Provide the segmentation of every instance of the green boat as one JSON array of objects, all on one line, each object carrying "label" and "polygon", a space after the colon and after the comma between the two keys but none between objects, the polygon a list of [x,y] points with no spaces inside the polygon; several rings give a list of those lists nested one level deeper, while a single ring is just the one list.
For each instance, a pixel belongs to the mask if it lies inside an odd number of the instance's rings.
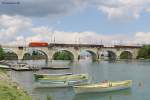
[{"label": "green boat", "polygon": [[34,74],[35,82],[34,86],[36,87],[34,88],[45,87],[67,87],[76,85],[80,85],[87,84],[88,82],[89,77],[88,74]]},{"label": "green boat", "polygon": [[82,85],[74,86],[74,89],[75,93],[78,93],[76,94],[81,93],[87,93],[91,92],[89,93],[96,92],[108,92],[113,91],[126,89],[130,88],[132,84],[132,80],[123,80],[125,81],[121,81],[111,82],[111,81],[99,83],[84,85]]}]

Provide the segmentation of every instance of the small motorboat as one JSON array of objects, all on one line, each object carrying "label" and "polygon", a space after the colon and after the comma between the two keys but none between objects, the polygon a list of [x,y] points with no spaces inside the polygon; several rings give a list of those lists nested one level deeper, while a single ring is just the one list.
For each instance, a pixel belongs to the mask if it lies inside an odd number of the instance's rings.
[{"label": "small motorboat", "polygon": [[70,69],[70,67],[41,67],[41,69],[48,69],[55,70],[59,70]]},{"label": "small motorboat", "polygon": [[34,74],[35,82],[34,86],[35,88],[44,87],[67,87],[76,85],[80,85],[87,84],[88,82],[88,75],[86,74],[61,74],[63,75],[59,74],[58,75],[56,74]]},{"label": "small motorboat", "polygon": [[17,71],[38,71],[40,69],[38,68],[34,68],[22,67],[24,68],[14,67],[16,68],[11,68],[12,70]]},{"label": "small motorboat", "polygon": [[29,65],[27,64],[15,64],[11,66],[11,69],[17,71],[38,71],[40,69],[38,67]]},{"label": "small motorboat", "polygon": [[107,92],[119,90],[130,88],[132,84],[132,80],[127,80],[123,81],[111,82],[111,81],[99,83],[93,84],[83,85],[75,86],[73,87],[76,94],[77,93],[83,93],[98,92]]},{"label": "small motorboat", "polygon": [[0,69],[2,69],[11,70],[10,66],[5,64],[0,64]]}]

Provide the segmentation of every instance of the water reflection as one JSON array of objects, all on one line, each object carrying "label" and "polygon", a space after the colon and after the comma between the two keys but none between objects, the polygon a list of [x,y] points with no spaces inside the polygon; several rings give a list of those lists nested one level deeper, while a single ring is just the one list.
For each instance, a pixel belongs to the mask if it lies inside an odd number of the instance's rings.
[{"label": "water reflection", "polygon": [[74,96],[73,89],[71,88],[37,88],[33,90],[33,94],[37,94],[35,95],[36,99],[37,97],[41,100],[46,100],[47,96],[49,96],[53,99],[51,100],[72,100],[72,99]]},{"label": "water reflection", "polygon": [[127,97],[131,95],[131,90],[129,89],[126,90],[123,90],[111,92],[103,93],[91,93],[79,94],[75,95],[75,96],[73,100],[123,100],[121,99],[114,99],[118,96],[122,96],[120,97],[125,96]]}]

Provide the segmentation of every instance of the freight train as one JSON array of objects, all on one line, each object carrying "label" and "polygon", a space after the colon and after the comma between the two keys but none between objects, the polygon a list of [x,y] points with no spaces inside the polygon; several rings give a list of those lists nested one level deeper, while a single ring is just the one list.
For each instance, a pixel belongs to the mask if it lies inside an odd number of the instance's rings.
[{"label": "freight train", "polygon": [[46,42],[30,42],[29,45],[29,47],[48,47],[48,43]]}]

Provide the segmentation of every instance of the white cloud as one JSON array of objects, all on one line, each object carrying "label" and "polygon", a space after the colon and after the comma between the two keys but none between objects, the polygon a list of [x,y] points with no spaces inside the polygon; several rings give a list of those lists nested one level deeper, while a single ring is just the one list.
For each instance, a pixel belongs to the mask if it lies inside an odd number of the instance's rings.
[{"label": "white cloud", "polygon": [[[140,13],[144,11],[142,10],[149,8],[150,0],[38,0],[38,3],[37,0],[19,0],[20,4],[15,5],[11,6],[5,5],[1,3],[0,6],[0,13],[1,15],[5,14],[10,15],[21,15],[26,16],[43,17],[47,16],[54,17],[59,17],[63,15],[69,14],[76,11],[85,9],[86,8],[90,6],[93,6],[97,8],[102,12],[106,13],[107,14],[109,18],[122,18],[120,17],[129,18],[138,18],[140,17]],[[6,1],[4,0],[0,0],[0,2]]]},{"label": "white cloud", "polygon": [[32,32],[41,34],[45,34],[49,33],[52,29],[46,26],[41,26],[39,27],[33,27],[31,30]]},{"label": "white cloud", "polygon": [[[101,44],[101,42],[108,45],[123,43],[123,44],[127,44],[146,43],[150,43],[150,39],[149,41],[150,36],[150,32],[144,33],[146,32],[138,32],[131,36],[121,34],[105,35],[104,33],[102,34],[88,31],[82,32],[68,32],[56,30],[53,30],[53,29],[46,26],[34,27],[34,26],[29,18],[18,16],[13,16],[1,15],[0,18],[0,42],[1,44],[5,44],[24,45],[30,43],[28,42],[37,41],[42,41],[50,43],[50,42],[63,43],[78,43],[97,44]],[[18,34],[22,29],[24,33],[27,30],[29,30],[30,34],[26,35]]]},{"label": "white cloud", "polygon": [[124,35],[108,35],[100,34],[93,32],[69,32],[59,31],[55,30],[55,31],[52,30],[47,27],[41,26],[42,27],[31,28],[31,29],[33,33],[31,33],[31,35],[25,38],[24,36],[16,36],[16,38],[13,43],[13,44],[17,44],[19,43],[21,45],[29,44],[29,42],[34,42],[32,41],[41,42],[46,42],[50,43],[52,42],[59,43],[76,44],[80,43],[85,44],[101,44],[101,43],[109,45],[113,45],[123,43],[127,43],[131,40],[130,39],[128,36]]},{"label": "white cloud", "polygon": [[150,13],[150,8],[145,8],[145,12]]},{"label": "white cloud", "polygon": [[15,39],[18,32],[22,30],[32,26],[30,19],[24,17],[18,16],[13,16],[1,15],[0,18],[0,42],[2,43],[6,42],[5,43],[8,41],[11,41]]},{"label": "white cloud", "polygon": [[76,43],[85,44],[99,44],[103,43],[105,45],[109,46],[122,44],[123,45],[130,45],[145,44],[150,44],[150,39],[149,41],[150,35],[150,33],[138,32],[134,34],[135,35],[128,37],[130,36],[124,35],[110,35],[98,34],[94,32],[73,32],[55,31],[50,31],[47,33],[32,33],[32,36],[29,36],[25,38],[24,36],[16,36],[16,40],[15,38],[13,42],[12,40],[9,44],[18,45],[28,45],[30,41],[31,42],[45,42],[52,43],[50,42],[57,43],[63,43],[72,44]]},{"label": "white cloud", "polygon": [[141,8],[133,8],[135,9],[124,7],[114,8],[112,7],[102,6],[98,8],[100,9],[98,10],[100,10],[105,13],[106,13],[109,19],[117,18],[118,19],[119,18],[120,19],[124,18],[129,19],[134,19],[135,18],[136,19],[140,17],[140,10],[139,9]]},{"label": "white cloud", "polygon": [[35,0],[18,0],[19,4],[10,5],[1,3],[4,2],[16,2],[13,0],[0,0],[0,14],[16,15],[31,16],[41,17],[46,16],[53,16],[58,15],[58,16],[62,15],[67,14],[73,11],[79,7],[82,7],[78,5],[82,5],[82,2],[80,2],[84,0],[37,0],[39,1]]},{"label": "white cloud", "polygon": [[150,5],[150,0],[108,0],[104,1],[105,2],[99,4],[98,7],[99,10],[107,14],[108,16],[108,18],[136,18],[136,19],[140,17],[140,13],[144,11],[144,9],[148,8],[149,3]]},{"label": "white cloud", "polygon": [[11,26],[16,27],[19,29],[23,28],[27,26],[31,26],[31,20],[28,18],[20,16],[11,16],[5,15],[1,15],[0,18],[0,22],[1,26],[6,27],[13,27]]},{"label": "white cloud", "polygon": [[135,35],[135,40],[136,42],[140,42],[144,44],[150,44],[150,32],[137,32]]},{"label": "white cloud", "polygon": [[27,41],[42,41],[49,42],[64,43],[84,43],[93,44],[97,43],[95,44],[100,44],[102,39],[103,41],[103,43],[107,44],[109,43],[110,45],[112,40],[113,41],[117,39],[123,39],[126,37],[122,35],[113,35],[115,36],[108,35],[98,34],[94,32],[68,32],[60,31],[54,30],[56,31],[50,30],[49,31],[48,27],[45,27],[41,26],[43,27],[37,27],[32,29],[33,32],[35,32],[34,35],[28,38],[27,37]]}]

